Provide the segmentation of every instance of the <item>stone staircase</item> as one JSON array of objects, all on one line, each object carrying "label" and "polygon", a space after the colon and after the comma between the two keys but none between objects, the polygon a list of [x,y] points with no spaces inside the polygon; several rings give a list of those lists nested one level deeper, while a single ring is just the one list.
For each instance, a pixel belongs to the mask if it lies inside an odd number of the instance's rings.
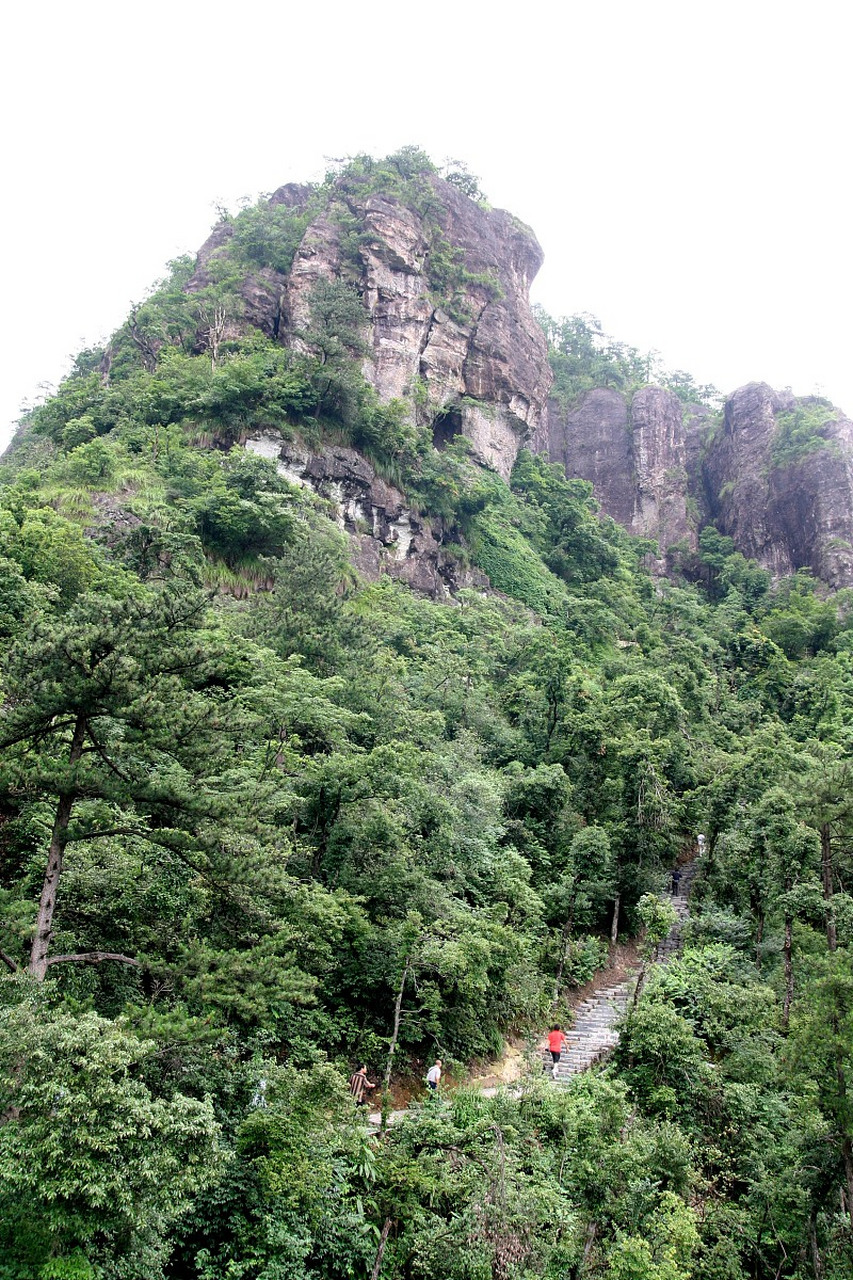
[{"label": "stone staircase", "polygon": [[[548,1052],[544,1051],[542,1057],[544,1071],[552,1074],[557,1083],[563,1083],[606,1058],[617,1044],[619,1036],[615,1026],[624,1014],[633,991],[634,979],[630,978],[623,983],[598,990],[588,997],[576,1008],[574,1025],[566,1034],[567,1044],[556,1070],[552,1073],[552,1061]],[[677,920],[669,934],[659,945],[655,958],[656,963],[665,964],[681,950],[684,925],[689,915],[689,892],[698,867],[695,859],[682,867],[678,893],[667,896],[677,914]]]},{"label": "stone staircase", "polygon": [[683,928],[689,916],[689,896],[693,880],[697,871],[697,860],[693,859],[682,868],[678,894],[674,895],[670,894],[668,899],[676,911],[678,919],[667,937],[659,945],[655,958],[656,963],[666,964],[672,957],[680,952],[683,939]]},{"label": "stone staircase", "polygon": [[[615,1027],[624,1014],[633,993],[634,981],[632,976],[626,981],[597,990],[576,1007],[574,1026],[566,1033],[567,1047],[563,1052],[554,1077],[555,1083],[563,1084],[606,1058],[618,1043],[619,1035]],[[684,926],[689,916],[689,894],[700,860],[695,858],[682,867],[677,895],[669,894],[668,898],[677,913],[677,920],[669,934],[658,947],[654,962],[664,965],[681,950]],[[545,1050],[542,1055],[543,1071],[552,1075],[552,1061],[549,1053]],[[405,1116],[406,1110],[395,1110],[389,1114],[388,1123],[395,1124]],[[370,1124],[378,1127],[381,1119],[379,1112],[372,1112],[368,1118]],[[492,1096],[499,1091],[495,1086],[481,1089],[483,1095]],[[702,840],[700,836],[700,855],[702,851]]]},{"label": "stone staircase", "polygon": [[[607,1056],[618,1042],[618,1033],[614,1026],[625,1013],[632,985],[630,981],[598,990],[576,1007],[574,1024],[567,1034],[567,1046],[553,1075],[556,1081],[564,1081],[590,1067]],[[543,1054],[543,1066],[546,1071],[552,1071],[550,1053]]]}]

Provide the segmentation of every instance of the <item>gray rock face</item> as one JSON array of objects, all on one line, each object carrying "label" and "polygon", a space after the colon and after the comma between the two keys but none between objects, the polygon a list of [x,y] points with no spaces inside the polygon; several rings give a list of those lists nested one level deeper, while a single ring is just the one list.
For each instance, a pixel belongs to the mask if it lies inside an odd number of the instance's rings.
[{"label": "gray rock face", "polygon": [[[295,258],[288,283],[286,309],[290,329],[307,325],[311,290],[319,278],[355,277],[370,319],[369,346],[364,372],[383,401],[415,399],[425,420],[444,420],[451,434],[462,433],[471,440],[476,457],[508,478],[520,444],[537,429],[551,382],[545,338],[529,307],[528,290],[543,258],[533,234],[503,210],[485,210],[439,178],[430,178],[436,197],[434,212],[441,235],[423,214],[383,195],[347,196],[347,209],[364,228],[356,263],[342,263],[340,224],[332,207],[311,223]],[[463,270],[455,272],[453,301],[442,300],[436,280],[436,256],[449,250]]]},{"label": "gray rock face", "polygon": [[547,409],[547,451],[550,461],[562,463],[567,475],[580,477],[591,482],[596,496],[605,511],[625,527],[630,527],[634,513],[636,493],[634,480],[633,445],[627,403],[622,395],[612,389],[600,388],[589,391],[575,408],[565,412],[555,401],[549,401]]},{"label": "gray rock face", "polygon": [[632,440],[637,493],[632,531],[641,536],[658,539],[662,553],[670,545],[696,536],[688,521],[686,503],[687,477],[685,467],[685,433],[681,403],[673,393],[656,387],[646,387],[637,392],[633,398],[631,408]]},{"label": "gray rock face", "polygon": [[[250,325],[286,343],[299,346],[298,330],[309,327],[311,292],[319,280],[345,280],[359,291],[369,319],[368,348],[363,371],[383,402],[402,398],[424,423],[437,422],[438,443],[460,432],[470,439],[476,457],[508,478],[521,443],[538,429],[552,380],[544,336],[529,307],[529,286],[542,262],[542,252],[532,232],[503,210],[486,210],[434,175],[428,214],[376,192],[361,196],[343,188],[308,225],[288,275],[266,268],[247,273],[240,287],[244,315],[224,336]],[[195,293],[211,281],[210,260],[233,233],[225,223],[215,229],[199,253],[197,271],[187,287]],[[270,203],[305,209],[309,189],[289,184],[272,195]],[[344,242],[342,227],[354,222],[360,234]]]},{"label": "gray rock face", "polygon": [[[811,399],[798,400],[789,392],[778,393],[764,383],[753,383],[739,389],[726,402],[722,429],[714,439],[705,460],[704,473],[712,514],[720,530],[734,539],[736,548],[778,577],[806,567],[833,588],[853,584],[853,423],[846,416]],[[780,417],[801,407],[825,421],[818,432],[825,445],[781,465],[773,455],[773,445],[780,429]]]},{"label": "gray rock face", "polygon": [[[638,390],[629,406],[619,392],[603,388],[588,391],[578,406],[566,412],[554,401],[549,401],[547,415],[547,452],[552,461],[562,462],[568,475],[590,480],[604,511],[636,535],[658,540],[662,553],[668,546],[686,539],[689,546],[695,546],[696,532],[687,510],[686,436],[681,403],[672,393],[654,386]],[[544,443],[542,432],[538,439],[540,449]]]},{"label": "gray rock face", "polygon": [[687,475],[687,498],[695,513],[695,518],[699,528],[703,527],[711,518],[711,507],[703,470],[704,438],[714,418],[714,410],[704,405],[695,404],[686,406],[684,413],[685,429],[685,467]]},{"label": "gray rock face", "polygon": [[365,457],[347,447],[325,447],[314,453],[285,441],[273,431],[252,436],[244,444],[248,450],[275,461],[279,473],[293,483],[309,488],[330,502],[336,522],[349,537],[351,562],[367,580],[374,581],[385,574],[405,582],[414,589],[435,599],[445,599],[464,586],[487,586],[487,579],[477,571],[465,568],[442,548],[443,527],[440,521],[428,521],[407,504],[403,494],[380,478]]}]

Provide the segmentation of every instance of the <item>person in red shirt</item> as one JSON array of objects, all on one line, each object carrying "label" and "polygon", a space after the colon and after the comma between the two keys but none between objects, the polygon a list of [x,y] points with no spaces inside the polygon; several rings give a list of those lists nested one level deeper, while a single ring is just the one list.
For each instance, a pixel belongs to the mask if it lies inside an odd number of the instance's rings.
[{"label": "person in red shirt", "polygon": [[552,1059],[552,1076],[556,1079],[557,1071],[557,1067],[560,1061],[562,1051],[566,1044],[566,1038],[558,1024],[552,1026],[547,1038],[548,1046]]}]

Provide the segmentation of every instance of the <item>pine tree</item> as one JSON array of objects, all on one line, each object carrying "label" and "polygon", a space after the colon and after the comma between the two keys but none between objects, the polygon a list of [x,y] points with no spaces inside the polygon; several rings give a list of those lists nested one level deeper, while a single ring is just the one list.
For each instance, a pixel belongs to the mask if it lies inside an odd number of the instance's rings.
[{"label": "pine tree", "polygon": [[[248,671],[234,646],[205,628],[206,598],[202,593],[174,585],[123,599],[83,596],[61,620],[42,620],[10,650],[3,675],[5,699],[0,719],[0,794],[13,810],[34,803],[51,812],[50,833],[28,968],[36,980],[43,980],[50,965],[64,961],[98,962],[111,959],[137,965],[136,958],[100,951],[60,956],[50,955],[58,895],[68,846],[75,841],[140,835],[157,845],[187,847],[203,819],[216,815],[224,792],[239,788],[240,778],[224,778],[239,751],[240,715],[235,696]],[[19,962],[4,953],[6,966],[16,969]]]}]

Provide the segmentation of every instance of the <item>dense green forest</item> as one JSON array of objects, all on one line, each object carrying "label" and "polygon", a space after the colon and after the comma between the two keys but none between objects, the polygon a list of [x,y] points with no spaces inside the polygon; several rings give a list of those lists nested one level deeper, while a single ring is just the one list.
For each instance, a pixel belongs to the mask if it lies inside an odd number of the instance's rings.
[{"label": "dense green forest", "polygon": [[[473,462],[462,438],[438,453],[428,427],[399,402],[381,405],[360,371],[364,309],[345,279],[319,288],[298,351],[249,328],[234,337],[223,324],[248,263],[289,265],[308,215],[259,203],[241,212],[206,290],[185,292],[193,263],[181,260],[102,351],[84,351],[56,395],[32,413],[0,467],[0,963],[0,1279],[12,1280],[454,1280],[689,1280],[847,1280],[853,1271],[853,620],[847,593],[829,596],[805,573],[776,584],[710,528],[687,581],[650,577],[649,548],[600,515],[588,485],[523,451],[508,484]],[[611,1063],[558,1089],[535,1068],[516,1090],[489,1099],[464,1086],[416,1101],[427,1061],[437,1053],[459,1083],[472,1063],[499,1054],[506,1038],[570,1020],[565,1000],[605,962],[611,931],[637,933],[641,897],[662,891],[674,861],[695,853],[697,832],[706,835],[683,955],[650,974]],[[455,554],[492,582],[436,603],[389,579],[359,580],[329,506],[241,445],[256,428],[307,442],[346,441],[449,531]],[[589,317],[546,323],[565,395],[602,381]],[[417,1097],[405,1121],[378,1135],[353,1105],[346,1081],[363,1061],[374,1079],[407,1083]],[[387,162],[358,160],[328,183],[372,183],[399,199],[427,201],[429,168],[409,151]],[[436,239],[435,288],[452,301],[464,265]],[[610,349],[610,386],[648,376],[632,348]],[[479,200],[474,180],[456,170],[455,185]]]}]

